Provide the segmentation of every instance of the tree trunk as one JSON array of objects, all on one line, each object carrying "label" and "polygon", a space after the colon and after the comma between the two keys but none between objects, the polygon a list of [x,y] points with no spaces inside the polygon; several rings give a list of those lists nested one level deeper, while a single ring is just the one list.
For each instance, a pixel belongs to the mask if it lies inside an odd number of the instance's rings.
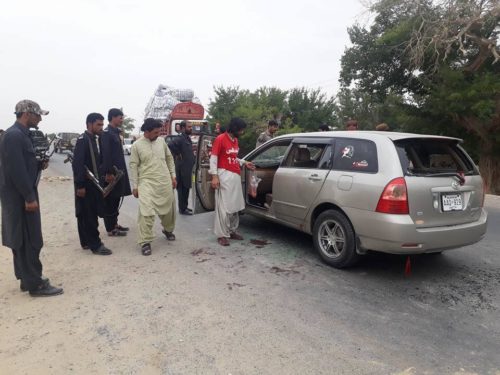
[{"label": "tree trunk", "polygon": [[479,167],[486,189],[487,193],[499,195],[500,193],[500,158],[499,154],[495,153],[495,146],[493,141],[482,141],[481,144],[481,149],[479,157]]}]

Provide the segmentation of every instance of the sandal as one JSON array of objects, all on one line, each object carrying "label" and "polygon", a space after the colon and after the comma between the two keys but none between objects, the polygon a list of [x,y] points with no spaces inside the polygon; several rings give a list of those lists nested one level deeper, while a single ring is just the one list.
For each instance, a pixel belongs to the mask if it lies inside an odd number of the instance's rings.
[{"label": "sandal", "polygon": [[174,241],[176,239],[175,235],[171,232],[165,231],[167,230],[162,230],[162,233],[166,236],[167,240],[172,241]]},{"label": "sandal", "polygon": [[230,245],[229,240],[225,237],[221,237],[217,239],[218,243],[222,246],[228,246]]},{"label": "sandal", "polygon": [[143,245],[142,245],[141,249],[142,255],[147,256],[151,255],[152,251],[151,249],[151,245],[148,243]]},{"label": "sandal", "polygon": [[242,236],[238,233],[236,232],[232,232],[234,233],[230,233],[230,238],[234,240],[242,240],[244,239],[243,236]]}]

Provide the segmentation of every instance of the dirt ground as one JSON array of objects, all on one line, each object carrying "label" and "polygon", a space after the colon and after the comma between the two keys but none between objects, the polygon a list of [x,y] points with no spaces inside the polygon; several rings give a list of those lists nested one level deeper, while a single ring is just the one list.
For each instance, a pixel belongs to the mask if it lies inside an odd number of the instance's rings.
[{"label": "dirt ground", "polygon": [[[286,329],[287,317],[275,313],[273,304],[265,302],[268,297],[248,286],[260,278],[260,270],[247,269],[237,254],[246,250],[242,247],[224,250],[213,243],[208,245],[195,239],[202,232],[210,233],[211,228],[198,228],[198,233],[191,237],[177,228],[178,241],[169,243],[159,234],[150,257],[141,256],[136,246],[135,217],[120,215],[121,223],[132,227],[128,238],[104,238],[101,221],[101,238],[115,253],[109,257],[97,256],[80,249],[74,215],[72,180],[62,177],[44,177],[39,187],[45,245],[41,255],[45,274],[53,284],[64,288],[64,295],[50,298],[33,298],[19,290],[19,284],[13,275],[11,251],[3,247],[0,253],[0,374],[193,374],[328,373],[328,365],[315,363],[312,373],[307,356],[313,364],[316,356],[314,338],[306,336],[297,339],[296,334],[307,328]],[[339,364],[350,370],[345,373],[365,373],[372,365],[365,363],[354,369],[348,360],[351,356],[340,348],[335,355]],[[264,286],[272,297],[273,285]]]}]

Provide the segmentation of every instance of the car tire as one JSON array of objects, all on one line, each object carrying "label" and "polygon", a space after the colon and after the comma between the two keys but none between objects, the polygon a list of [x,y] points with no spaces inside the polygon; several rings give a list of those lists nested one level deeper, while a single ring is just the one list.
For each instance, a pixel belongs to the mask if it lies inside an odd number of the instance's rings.
[{"label": "car tire", "polygon": [[336,268],[345,268],[353,265],[359,260],[360,256],[356,251],[356,243],[354,229],[345,215],[339,211],[333,210],[326,210],[320,214],[314,223],[313,230],[313,242],[315,248],[324,262]]}]

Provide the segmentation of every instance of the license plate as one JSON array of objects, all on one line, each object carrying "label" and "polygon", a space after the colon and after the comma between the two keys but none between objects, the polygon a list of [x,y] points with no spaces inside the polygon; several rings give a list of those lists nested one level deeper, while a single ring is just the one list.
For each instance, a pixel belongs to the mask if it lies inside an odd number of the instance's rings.
[{"label": "license plate", "polygon": [[442,201],[442,208],[444,212],[454,211],[458,211],[463,209],[462,196],[461,194],[443,194],[441,195]]}]

